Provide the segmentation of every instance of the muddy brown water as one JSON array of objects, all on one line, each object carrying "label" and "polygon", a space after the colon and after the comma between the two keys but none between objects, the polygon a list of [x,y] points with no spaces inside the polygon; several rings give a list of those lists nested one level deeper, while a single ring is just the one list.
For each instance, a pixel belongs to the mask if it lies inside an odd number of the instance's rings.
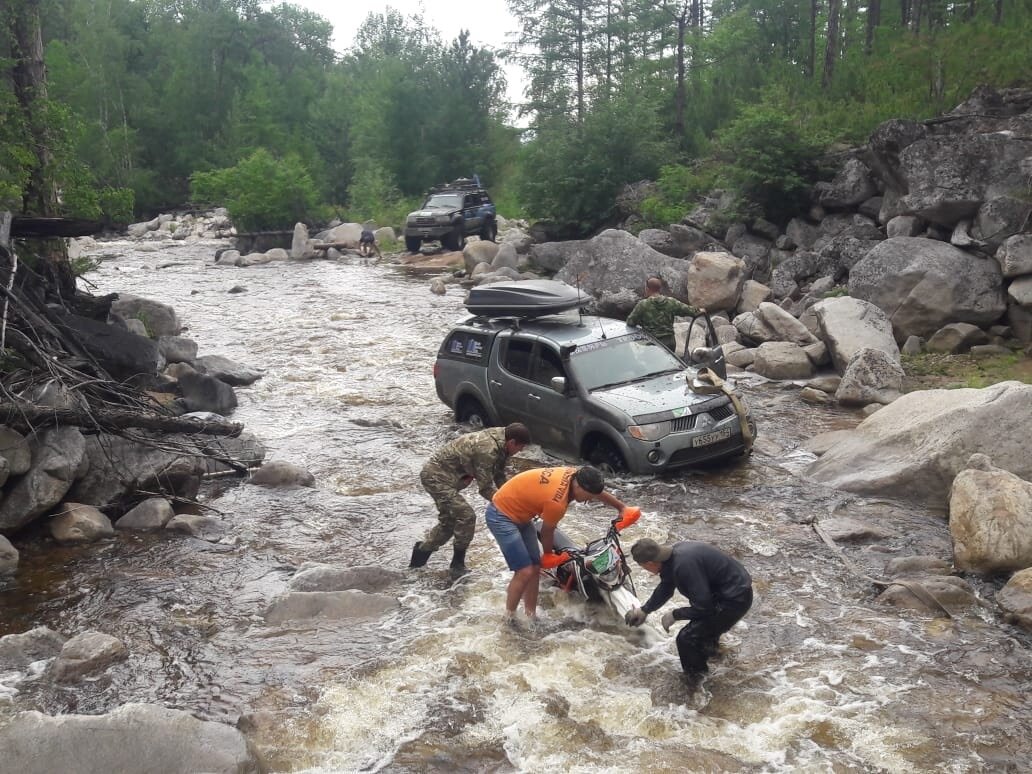
[{"label": "muddy brown water", "polygon": [[[389,267],[327,261],[237,269],[212,265],[216,243],[139,245],[112,241],[96,248],[105,263],[88,277],[98,293],[125,291],[173,304],[203,354],[220,354],[266,371],[263,379],[239,391],[235,418],[266,441],[270,458],[295,462],[314,472],[317,488],[281,492],[222,480],[207,486],[201,503],[225,521],[228,537],[214,544],[176,534],[129,534],[83,548],[59,548],[40,535],[15,538],[22,555],[18,575],[0,582],[0,636],[45,624],[69,636],[91,628],[117,636],[129,646],[129,659],[74,687],[54,686],[36,669],[0,676],[0,712],[103,713],[129,701],[155,702],[242,727],[274,772],[678,771],[937,772],[1022,771],[1032,758],[1032,637],[999,621],[991,602],[998,582],[969,579],[987,605],[945,619],[876,604],[877,588],[852,574],[810,527],[812,520],[847,515],[883,529],[889,537],[843,546],[860,570],[878,576],[890,558],[921,553],[950,558],[944,515],[900,502],[851,495],[810,484],[800,475],[811,458],[800,445],[815,432],[856,425],[857,413],[808,407],[786,385],[742,384],[761,429],[754,455],[738,464],[653,478],[629,477],[612,482],[617,494],[646,514],[624,538],[702,539],[735,553],[753,573],[757,595],[752,613],[725,638],[724,652],[699,690],[682,684],[672,637],[650,647],[606,613],[550,590],[542,591],[545,620],[538,628],[504,626],[501,617],[508,572],[482,524],[468,557],[473,572],[454,585],[446,574],[447,551],[434,556],[425,571],[405,570],[411,545],[433,521],[431,501],[418,485],[419,468],[433,449],[462,431],[435,395],[430,368],[447,325],[462,315],[462,290],[454,285],[443,298],[427,292],[428,281]],[[399,599],[399,610],[375,621],[265,624],[262,612],[306,560],[342,566],[382,563],[403,573],[389,591]],[[602,534],[607,511],[581,505],[572,507],[563,528],[583,541]],[[534,450],[519,463],[529,467],[556,461]],[[642,599],[655,585],[640,569],[635,575]]]}]

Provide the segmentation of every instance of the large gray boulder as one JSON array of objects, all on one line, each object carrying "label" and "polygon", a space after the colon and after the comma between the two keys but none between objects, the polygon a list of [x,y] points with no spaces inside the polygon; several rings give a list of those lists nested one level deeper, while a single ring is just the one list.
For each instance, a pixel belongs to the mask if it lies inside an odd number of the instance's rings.
[{"label": "large gray boulder", "polygon": [[736,308],[745,282],[745,264],[730,253],[722,252],[697,252],[689,263],[686,284],[687,294],[693,305],[710,311],[725,310],[732,310]]},{"label": "large gray boulder", "polygon": [[1032,632],[1032,567],[1016,572],[997,595],[996,600],[1003,611],[1007,620]]},{"label": "large gray boulder", "polygon": [[197,495],[201,477],[207,469],[203,459],[187,452],[167,451],[169,442],[182,442],[188,449],[209,440],[200,441],[184,436],[162,436],[161,443],[155,438],[155,447],[144,446],[118,436],[92,435],[86,440],[85,449],[90,466],[86,474],[76,482],[68,492],[68,499],[80,503],[102,507],[110,505],[118,506],[138,491],[161,492],[167,495],[189,499]]},{"label": "large gray boulder", "polygon": [[994,467],[987,455],[977,454],[971,457],[968,467],[957,475],[950,490],[949,509],[950,532],[953,543],[954,561],[958,569],[990,574],[1032,568],[1032,484],[1007,471]]},{"label": "large gray boulder", "polygon": [[279,624],[292,620],[307,620],[311,619],[332,620],[347,620],[377,617],[398,607],[398,600],[391,596],[379,593],[369,593],[359,590],[348,589],[340,591],[308,592],[289,591],[273,600],[265,614],[265,619],[268,624]]},{"label": "large gray boulder", "polygon": [[52,665],[52,671],[55,681],[62,683],[71,683],[80,680],[87,675],[102,671],[112,664],[127,657],[128,651],[125,645],[116,637],[98,631],[87,631],[76,635],[66,642]]},{"label": "large gray boulder", "polygon": [[199,720],[188,712],[132,702],[103,715],[83,715],[65,714],[51,716],[35,711],[23,712],[0,722],[0,742],[5,770],[26,774],[53,774],[58,771],[79,774],[111,774],[115,772],[160,772],[164,774],[257,774],[261,769],[258,758],[240,731],[223,723]]},{"label": "large gray boulder", "polygon": [[290,590],[301,592],[323,592],[355,589],[367,592],[380,592],[403,579],[404,574],[378,565],[366,565],[346,568],[316,563],[305,563],[289,581]]},{"label": "large gray boulder", "polygon": [[849,297],[834,297],[819,301],[810,308],[816,317],[819,338],[827,345],[831,357],[837,371],[842,374],[855,353],[861,349],[870,348],[884,351],[898,362],[900,358],[900,352],[892,331],[892,326],[887,315],[876,305],[860,299]]},{"label": "large gray boulder", "polygon": [[899,173],[905,184],[899,189],[907,192],[899,201],[906,212],[918,215],[930,222],[951,228],[959,220],[975,216],[983,202],[1021,190],[1027,183],[1021,171],[1021,161],[1032,155],[1032,138],[1009,132],[996,131],[983,133],[968,133],[953,135],[928,135],[907,146],[899,155]]},{"label": "large gray boulder", "polygon": [[149,337],[156,338],[163,336],[178,336],[182,330],[182,326],[174,309],[170,306],[154,300],[123,293],[110,306],[110,317],[117,319],[137,318],[145,324]]},{"label": "large gray boulder", "polygon": [[1032,478],[1032,456],[1028,452],[1025,429],[1032,424],[1032,385],[1009,381],[981,389],[935,390],[908,393],[864,420],[854,431],[843,434],[806,472],[815,481],[852,492],[910,499],[938,508],[945,507],[954,478],[966,467],[971,454],[979,452],[991,455],[998,466],[1026,479]]},{"label": "large gray boulder", "polygon": [[[590,239],[578,242],[577,247],[571,250],[564,265],[554,277],[597,297],[604,293],[616,293],[628,288],[641,288],[649,275],[659,275],[668,286],[671,296],[688,303],[686,284],[688,262],[659,253],[626,231],[609,229]],[[536,249],[542,245],[535,245],[532,256],[536,255]]]},{"label": "large gray boulder", "polygon": [[0,532],[15,531],[47,512],[61,501],[76,479],[86,471],[86,440],[76,427],[62,427],[44,430],[27,438],[32,452],[32,467],[9,487],[0,506]]},{"label": "large gray boulder", "polygon": [[902,396],[905,373],[898,358],[880,349],[862,348],[854,353],[847,365],[835,394],[837,401],[843,405],[863,406],[874,403],[889,404]]},{"label": "large gray boulder", "polygon": [[814,188],[819,205],[831,209],[839,209],[857,206],[876,194],[877,190],[871,176],[871,170],[860,160],[851,158],[841,167],[832,182],[819,182]]},{"label": "large gray boulder", "polygon": [[927,337],[949,322],[968,322],[982,327],[994,323],[1006,310],[1000,267],[996,261],[977,258],[947,243],[921,238],[894,237],[877,244],[850,272],[848,288],[850,296],[868,301],[880,307],[889,317],[897,340],[901,341],[912,335]]},{"label": "large gray boulder", "polygon": [[15,669],[20,670],[35,662],[57,657],[68,638],[55,631],[46,627],[37,627],[25,632],[7,635],[0,638],[0,671]]}]

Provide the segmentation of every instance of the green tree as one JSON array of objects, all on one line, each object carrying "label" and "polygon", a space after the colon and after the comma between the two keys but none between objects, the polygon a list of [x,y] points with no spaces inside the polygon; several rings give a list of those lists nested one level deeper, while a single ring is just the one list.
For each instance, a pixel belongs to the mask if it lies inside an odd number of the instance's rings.
[{"label": "green tree", "polygon": [[297,222],[308,222],[318,202],[311,176],[298,156],[292,154],[280,159],[260,148],[235,166],[209,172],[198,172],[191,176],[191,190],[194,201],[225,205],[233,219],[241,228],[252,231],[289,229]]}]

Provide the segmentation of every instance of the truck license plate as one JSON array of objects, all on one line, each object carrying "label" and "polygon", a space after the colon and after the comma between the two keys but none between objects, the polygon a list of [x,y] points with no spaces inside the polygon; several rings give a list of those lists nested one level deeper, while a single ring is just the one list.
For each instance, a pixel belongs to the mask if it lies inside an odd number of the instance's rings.
[{"label": "truck license plate", "polygon": [[431,233],[431,229],[429,228],[424,228],[420,229],[420,231],[421,235],[426,236],[427,236]]},{"label": "truck license plate", "polygon": [[731,437],[731,428],[724,428],[724,429],[709,433],[693,438],[692,443],[693,448],[713,444]]}]

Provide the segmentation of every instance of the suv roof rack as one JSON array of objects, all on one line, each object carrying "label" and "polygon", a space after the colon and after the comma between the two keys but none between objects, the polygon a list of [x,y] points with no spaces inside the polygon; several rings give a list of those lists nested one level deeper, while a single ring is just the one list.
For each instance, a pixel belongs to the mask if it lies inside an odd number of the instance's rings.
[{"label": "suv roof rack", "polygon": [[477,175],[472,178],[459,178],[449,183],[442,183],[431,187],[428,193],[437,193],[451,190],[474,191],[482,191],[484,189]]}]

